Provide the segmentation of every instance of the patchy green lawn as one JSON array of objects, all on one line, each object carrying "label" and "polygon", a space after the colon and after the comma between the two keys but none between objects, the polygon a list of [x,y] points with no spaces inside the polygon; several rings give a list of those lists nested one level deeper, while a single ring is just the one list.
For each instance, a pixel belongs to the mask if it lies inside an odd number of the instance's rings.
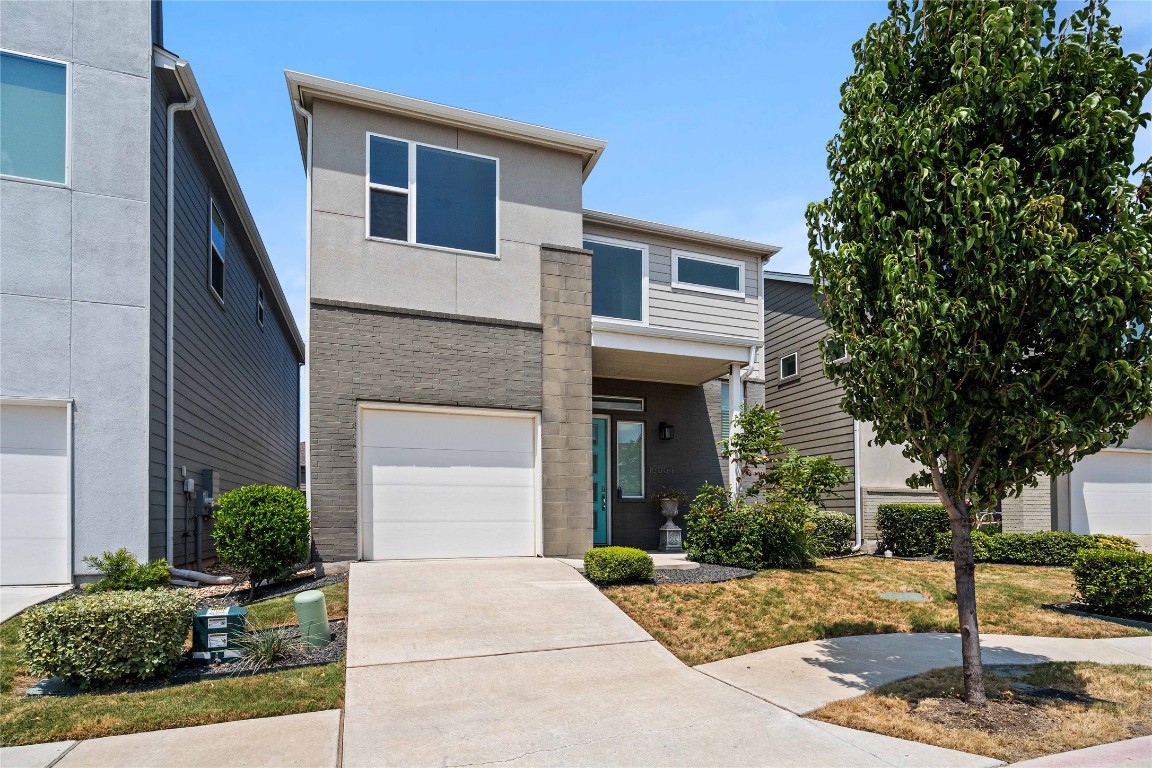
[{"label": "patchy green lawn", "polygon": [[[958,632],[952,564],[948,562],[901,561],[870,557],[822,560],[811,570],[766,570],[751,578],[711,584],[628,585],[603,589],[604,593],[682,661],[694,665],[774,647],[830,637],[898,632]],[[977,566],[977,594],[981,631],[989,633],[1091,638],[1145,635],[1149,632],[1102,620],[1073,616],[1046,609],[1041,605],[1071,601],[1074,590],[1069,568],[981,564]],[[923,603],[899,602],[880,599],[878,592],[922,592],[930,601]]]},{"label": "patchy green lawn", "polygon": [[[68,697],[27,697],[23,692],[39,678],[30,676],[21,662],[20,616],[0,625],[0,747],[73,739],[84,739],[271,716],[339,708],[343,706],[344,686],[344,662],[257,675],[182,684],[133,693],[86,693]],[[296,623],[292,595],[249,606],[250,617],[262,627]],[[331,618],[344,618],[347,610],[346,582],[323,588]]]},{"label": "patchy green lawn", "polygon": [[[883,686],[863,696],[832,703],[809,715],[813,718],[840,725],[1014,762],[1152,734],[1152,669],[1143,666],[1084,663],[1047,663],[1022,667],[985,666],[985,680],[989,703],[983,710],[969,707],[958,697],[963,690],[962,671],[957,667],[935,670]],[[1097,702],[1068,701],[1031,695],[1024,685],[1093,697]]]}]

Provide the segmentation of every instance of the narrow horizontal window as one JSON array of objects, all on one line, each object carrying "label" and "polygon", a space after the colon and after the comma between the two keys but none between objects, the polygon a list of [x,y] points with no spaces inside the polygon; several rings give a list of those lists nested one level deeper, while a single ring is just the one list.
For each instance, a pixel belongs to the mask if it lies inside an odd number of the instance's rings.
[{"label": "narrow horizontal window", "polygon": [[625,499],[636,499],[643,498],[645,494],[644,483],[644,422],[617,421],[616,455],[617,459],[617,484],[619,497]]},{"label": "narrow horizontal window", "polygon": [[589,240],[584,242],[584,247],[592,252],[592,314],[596,316],[642,322],[644,318],[645,288],[644,284],[646,251],[640,248]]},{"label": "narrow horizontal window", "polygon": [[225,269],[226,247],[225,225],[222,217],[215,204],[211,204],[209,258],[209,286],[220,301],[224,302],[225,290]]},{"label": "narrow horizontal window", "polygon": [[592,400],[592,404],[593,410],[605,410],[639,412],[645,411],[645,402],[643,398],[594,396]]},{"label": "narrow horizontal window", "polygon": [[68,105],[67,82],[67,68],[65,64],[8,53],[0,53],[0,137],[0,174],[22,178],[64,184],[67,180]]},{"label": "narrow horizontal window", "polygon": [[795,377],[799,375],[798,362],[798,353],[794,352],[779,358],[779,374],[781,380],[787,380]]},{"label": "narrow horizontal window", "polygon": [[744,265],[741,261],[697,254],[690,254],[673,251],[674,269],[673,282],[677,285],[690,288],[709,289],[713,291],[743,295]]}]

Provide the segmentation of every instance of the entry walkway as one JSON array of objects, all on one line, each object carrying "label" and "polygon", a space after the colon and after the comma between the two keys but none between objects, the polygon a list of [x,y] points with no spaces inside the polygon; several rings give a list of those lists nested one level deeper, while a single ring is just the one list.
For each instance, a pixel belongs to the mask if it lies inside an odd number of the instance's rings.
[{"label": "entry walkway", "polygon": [[417,766],[511,765],[580,766],[993,766],[995,760],[806,720],[681,664],[571,567],[548,559],[362,562],[351,568],[348,666],[342,753],[344,768],[390,765]]},{"label": "entry walkway", "polygon": [[0,623],[4,622],[28,608],[72,589],[72,585],[51,585],[47,586],[8,586],[0,587]]},{"label": "entry walkway", "polygon": [[[959,635],[944,633],[907,633],[846,637],[785,646],[696,666],[696,670],[796,714],[806,714],[836,700],[860,696],[884,684],[933,669],[961,665]],[[1091,661],[1108,664],[1140,664],[1152,666],[1152,636],[1104,639],[1078,639],[987,634],[980,637],[984,664],[1029,664],[1050,661]]]}]

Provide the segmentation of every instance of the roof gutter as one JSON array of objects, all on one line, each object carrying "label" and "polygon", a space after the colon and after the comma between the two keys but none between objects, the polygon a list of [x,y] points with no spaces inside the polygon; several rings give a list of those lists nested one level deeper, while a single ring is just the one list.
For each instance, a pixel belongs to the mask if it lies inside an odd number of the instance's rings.
[{"label": "roof gutter", "polygon": [[229,159],[208,110],[189,63],[168,51],[156,45],[154,61],[156,66],[173,72],[184,94],[189,100],[197,103],[191,111],[214,162],[223,179],[225,186],[259,262],[262,270],[267,277],[274,301],[288,330],[290,339],[299,360],[305,360],[304,343],[284,293]]}]

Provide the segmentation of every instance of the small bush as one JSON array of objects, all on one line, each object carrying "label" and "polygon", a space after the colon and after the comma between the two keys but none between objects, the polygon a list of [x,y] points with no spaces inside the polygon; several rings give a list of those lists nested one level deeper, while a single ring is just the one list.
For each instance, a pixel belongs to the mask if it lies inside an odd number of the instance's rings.
[{"label": "small bush", "polygon": [[799,500],[783,500],[735,505],[728,491],[721,486],[706,484],[694,500],[685,519],[687,531],[685,548],[690,559],[701,562],[757,570],[765,568],[806,568],[815,562],[813,535],[817,527],[811,518],[814,509],[809,505]]},{"label": "small bush", "polygon": [[88,592],[100,592],[118,590],[144,590],[166,587],[170,582],[170,575],[168,563],[161,559],[141,564],[126,547],[114,552],[105,552],[99,557],[88,556],[81,559],[84,563],[102,575],[101,580],[84,586]]},{"label": "small bush", "polygon": [[816,525],[812,536],[816,554],[821,557],[829,557],[845,555],[850,553],[855,537],[855,522],[853,517],[839,512],[823,511],[817,511],[812,516],[812,522]]},{"label": "small bush", "polygon": [[31,608],[23,616],[21,635],[29,668],[35,674],[63,677],[85,689],[133,678],[143,679],[172,671],[179,658],[198,602],[191,592],[176,590],[148,590],[144,591],[115,591],[84,595]]},{"label": "small bush", "polygon": [[654,575],[654,564],[651,556],[642,550],[628,547],[611,546],[589,549],[584,556],[584,567],[586,576],[594,582],[604,584],[651,579]]},{"label": "small bush", "polygon": [[942,505],[894,503],[880,505],[877,510],[876,527],[879,534],[879,551],[891,550],[894,555],[902,557],[921,557],[935,554],[937,547],[937,535],[951,531],[947,511]]},{"label": "small bush", "polygon": [[309,551],[310,517],[303,492],[282,486],[253,485],[235,489],[219,496],[219,508],[214,512],[215,523],[213,535],[218,555],[228,564],[248,569],[252,588],[265,579],[275,578],[294,566],[307,560]]},{"label": "small bush", "polygon": [[[1127,538],[1117,536],[1085,535],[1059,531],[1046,531],[1031,533],[985,533],[981,531],[972,531],[972,537],[974,560],[980,562],[1049,566],[1070,566],[1080,552],[1101,550],[1106,551],[1135,552],[1135,543]],[[937,556],[948,559],[952,559],[951,534],[940,534],[937,540]]]},{"label": "small bush", "polygon": [[1080,552],[1073,562],[1073,575],[1080,600],[1094,611],[1107,614],[1152,616],[1152,554],[1099,548]]}]

